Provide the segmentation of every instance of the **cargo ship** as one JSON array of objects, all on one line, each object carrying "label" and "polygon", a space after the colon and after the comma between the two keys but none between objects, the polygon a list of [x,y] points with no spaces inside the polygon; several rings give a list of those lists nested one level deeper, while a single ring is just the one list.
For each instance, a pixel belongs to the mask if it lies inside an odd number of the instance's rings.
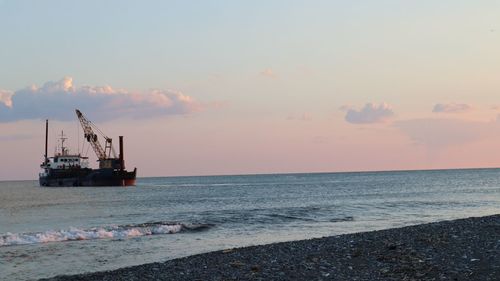
[{"label": "cargo ship", "polygon": [[[46,120],[45,149],[44,161],[40,166],[42,170],[39,174],[39,186],[131,186],[135,185],[137,168],[132,171],[127,171],[125,168],[123,144],[123,136],[119,136],[119,154],[117,158],[111,139],[105,135],[76,108],[76,114],[83,129],[85,141],[92,147],[98,159],[99,165],[98,169],[89,168],[88,157],[83,156],[79,153],[74,154],[70,153],[68,148],[64,144],[66,138],[61,131],[60,144],[53,157],[48,157],[47,151],[48,143],[48,120]],[[103,148],[99,141],[97,134],[94,133],[94,129],[101,134],[104,139],[105,146]]]}]

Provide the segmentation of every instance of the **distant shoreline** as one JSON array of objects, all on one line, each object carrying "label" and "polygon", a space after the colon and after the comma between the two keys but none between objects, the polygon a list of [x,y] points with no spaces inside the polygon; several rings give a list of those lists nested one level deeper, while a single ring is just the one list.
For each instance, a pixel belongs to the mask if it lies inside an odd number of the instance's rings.
[{"label": "distant shoreline", "polygon": [[452,220],[377,231],[349,234],[313,239],[278,243],[205,253],[159,263],[153,263],[129,267],[108,271],[55,277],[41,280],[61,281],[66,280],[292,280],[498,280],[500,271],[500,214],[489,216]]}]

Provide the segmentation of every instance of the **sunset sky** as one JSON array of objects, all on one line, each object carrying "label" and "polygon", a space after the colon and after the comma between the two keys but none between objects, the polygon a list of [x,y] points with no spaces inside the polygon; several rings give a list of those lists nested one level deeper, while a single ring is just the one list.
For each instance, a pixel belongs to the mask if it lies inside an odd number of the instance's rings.
[{"label": "sunset sky", "polygon": [[[138,167],[138,176],[161,176],[348,171],[488,167],[500,167],[500,1],[295,1],[291,0],[241,1],[0,1],[0,156],[0,180],[37,179],[44,148],[44,119],[50,119],[50,155],[54,150],[57,134],[64,129],[72,149],[77,152],[79,128],[74,109],[78,108],[103,131],[115,140],[125,135],[125,157],[127,168]],[[95,156],[91,149],[88,154],[95,166]]]}]

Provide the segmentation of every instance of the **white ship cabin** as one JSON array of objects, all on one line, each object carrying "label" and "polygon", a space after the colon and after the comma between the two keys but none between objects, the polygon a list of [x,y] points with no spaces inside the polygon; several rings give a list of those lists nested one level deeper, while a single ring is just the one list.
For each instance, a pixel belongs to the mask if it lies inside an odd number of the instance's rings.
[{"label": "white ship cabin", "polygon": [[64,141],[68,138],[65,138],[63,132],[61,132],[60,141],[61,143],[58,151],[57,147],[55,152],[54,157],[49,157],[46,159],[47,163],[42,163],[41,166],[44,170],[51,169],[70,169],[87,168],[89,167],[88,158],[80,155],[81,154],[70,154],[69,149],[64,146]]},{"label": "white ship cabin", "polygon": [[69,155],[62,155],[49,158],[48,167],[48,168],[53,169],[61,169],[82,168],[88,168],[88,157],[83,157],[79,155],[71,155],[67,154]]}]

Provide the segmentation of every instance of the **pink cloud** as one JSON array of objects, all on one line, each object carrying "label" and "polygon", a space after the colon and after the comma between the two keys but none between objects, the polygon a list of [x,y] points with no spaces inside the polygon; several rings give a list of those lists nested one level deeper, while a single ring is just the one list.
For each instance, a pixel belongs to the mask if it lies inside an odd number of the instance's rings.
[{"label": "pink cloud", "polygon": [[0,103],[2,103],[7,107],[11,108],[12,106],[12,98],[11,100],[13,93],[10,91],[4,90],[0,90]]},{"label": "pink cloud", "polygon": [[109,86],[74,86],[72,77],[66,77],[56,82],[47,82],[42,87],[33,86],[13,92],[0,91],[0,122],[6,122],[30,119],[51,119],[65,121],[74,119],[74,109],[77,108],[86,113],[92,114],[94,120],[107,120],[124,117],[129,118],[145,118],[169,115],[186,115],[201,109],[201,104],[191,97],[184,94],[180,91],[157,89],[141,92],[132,92],[125,90],[117,90]]}]

